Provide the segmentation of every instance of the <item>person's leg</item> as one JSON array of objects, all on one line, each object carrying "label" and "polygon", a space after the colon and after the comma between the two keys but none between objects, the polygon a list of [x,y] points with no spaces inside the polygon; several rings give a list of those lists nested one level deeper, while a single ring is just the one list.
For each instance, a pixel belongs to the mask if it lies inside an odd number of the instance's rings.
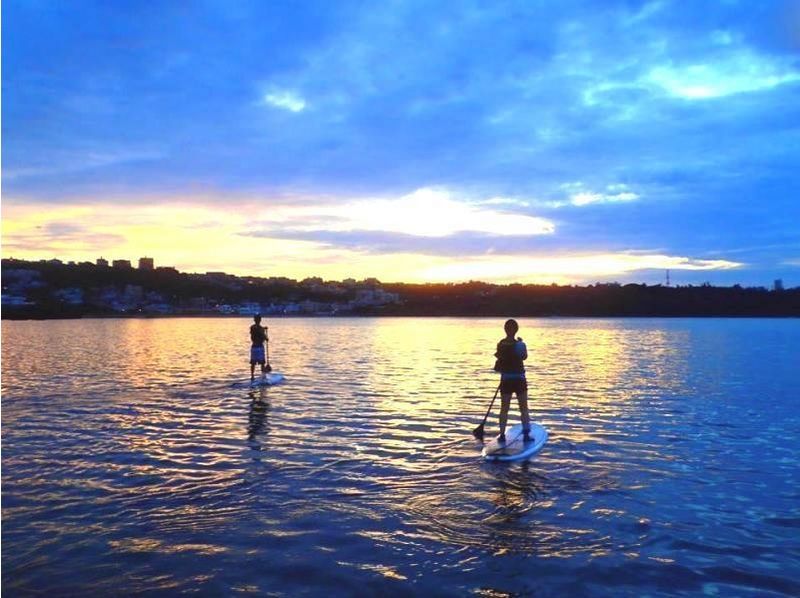
[{"label": "person's leg", "polygon": [[252,382],[256,379],[254,378],[255,366],[255,362],[253,361],[251,361],[251,366],[250,364],[251,370],[251,382]]},{"label": "person's leg", "polygon": [[504,438],[508,417],[511,399],[511,394],[509,393],[507,394],[501,394],[501,406],[499,418],[500,437]]},{"label": "person's leg", "polygon": [[262,378],[265,378],[266,376],[267,371],[266,369],[266,365],[264,361],[262,361],[261,364],[261,374]]},{"label": "person's leg", "polygon": [[522,420],[523,430],[527,438],[530,428],[530,421],[527,397],[527,390],[517,393],[517,398]]}]

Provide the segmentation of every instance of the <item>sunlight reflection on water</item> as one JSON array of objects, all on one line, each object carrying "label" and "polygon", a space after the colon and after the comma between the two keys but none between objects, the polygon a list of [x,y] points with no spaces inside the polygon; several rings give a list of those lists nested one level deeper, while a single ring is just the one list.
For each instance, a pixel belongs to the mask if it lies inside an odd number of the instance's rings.
[{"label": "sunlight reflection on water", "polygon": [[[533,461],[513,464],[483,463],[470,433],[488,405],[497,381],[490,369],[503,321],[483,319],[282,319],[269,322],[273,365],[288,377],[283,385],[253,390],[232,385],[247,376],[247,319],[130,319],[3,323],[2,374],[3,588],[19,593],[53,591],[58,593],[172,591],[230,594],[249,591],[316,594],[516,592],[524,595],[693,593],[704,590],[751,595],[800,593],[798,460],[796,439],[800,430],[796,366],[800,359],[800,321],[788,320],[523,320],[521,332],[532,356],[528,365],[533,417],[548,428],[551,440]],[[496,419],[491,418],[486,433],[496,434]]]}]

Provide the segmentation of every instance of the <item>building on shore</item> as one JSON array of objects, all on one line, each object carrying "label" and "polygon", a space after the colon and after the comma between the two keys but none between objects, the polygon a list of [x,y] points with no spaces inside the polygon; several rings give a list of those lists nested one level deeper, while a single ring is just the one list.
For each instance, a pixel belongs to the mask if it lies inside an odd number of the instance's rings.
[{"label": "building on shore", "polygon": [[129,260],[125,260],[119,259],[121,260],[113,260],[111,265],[115,268],[122,269],[128,269],[132,268],[131,261]]},{"label": "building on shore", "polygon": [[102,257],[101,257],[96,260],[96,265],[99,267],[107,267],[110,265],[109,264],[108,260],[107,260]]},{"label": "building on shore", "polygon": [[146,270],[150,271],[154,270],[154,259],[150,257],[139,257],[138,270]]}]

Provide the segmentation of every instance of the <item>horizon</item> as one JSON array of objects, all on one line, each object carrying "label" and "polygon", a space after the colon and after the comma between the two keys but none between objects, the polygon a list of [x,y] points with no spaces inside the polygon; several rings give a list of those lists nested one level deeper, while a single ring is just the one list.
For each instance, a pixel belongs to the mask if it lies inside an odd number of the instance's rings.
[{"label": "horizon", "polygon": [[780,278],[788,288],[800,286],[800,206],[795,198],[800,190],[800,5],[787,1],[758,5],[742,2],[619,1],[534,7],[524,2],[441,5],[418,2],[364,8],[357,3],[269,5],[257,2],[148,6],[78,2],[68,6],[3,4],[2,258],[93,261],[99,256],[146,255],[185,272],[224,271],[238,276],[394,280],[411,284],[479,281],[491,284],[660,284],[669,270],[674,285],[769,287]]}]

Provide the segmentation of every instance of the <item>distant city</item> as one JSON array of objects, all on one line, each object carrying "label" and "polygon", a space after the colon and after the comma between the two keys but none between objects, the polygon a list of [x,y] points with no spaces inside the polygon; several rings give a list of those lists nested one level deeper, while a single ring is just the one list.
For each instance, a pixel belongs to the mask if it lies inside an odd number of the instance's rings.
[{"label": "distant city", "polygon": [[2,296],[3,318],[32,314],[36,316],[105,315],[249,315],[260,313],[266,315],[327,315],[348,314],[399,303],[399,294],[385,291],[376,279],[328,281],[313,277],[298,281],[283,277],[239,277],[222,272],[182,273],[172,266],[156,266],[153,257],[140,257],[136,269],[128,259],[108,260],[100,256],[95,262],[64,262],[58,259],[34,261],[2,259]]},{"label": "distant city", "polygon": [[382,283],[374,278],[327,281],[315,276],[298,281],[284,277],[235,276],[222,272],[184,273],[171,266],[156,266],[153,257],[140,257],[136,269],[129,259],[108,260],[100,256],[95,262],[64,262],[58,259],[32,261],[9,258],[2,260],[2,317],[8,319],[138,316],[251,316],[257,312],[267,316],[356,316],[365,315],[438,316],[800,316],[800,288],[785,289],[782,280],[774,280],[771,289],[756,287],[670,286],[668,272],[663,285],[601,283],[585,286],[517,284],[502,285],[480,282],[434,284]]}]

